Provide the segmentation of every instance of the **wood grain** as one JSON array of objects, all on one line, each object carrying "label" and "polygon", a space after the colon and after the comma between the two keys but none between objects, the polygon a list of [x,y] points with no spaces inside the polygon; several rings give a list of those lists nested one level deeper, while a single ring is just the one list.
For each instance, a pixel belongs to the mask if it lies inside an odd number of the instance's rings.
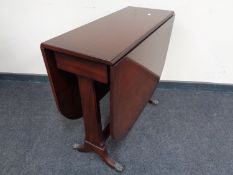
[{"label": "wood grain", "polygon": [[156,85],[158,83],[159,77],[157,77],[149,71],[148,71],[143,67],[135,62],[129,59],[125,59],[116,66],[111,69],[111,78],[112,82],[110,88],[110,103],[111,107],[110,108],[111,112],[110,125],[110,129],[111,135],[114,139],[118,139],[126,134],[131,127],[132,127],[134,123],[137,119],[152,95]]},{"label": "wood grain", "polygon": [[[85,137],[84,144],[78,146],[75,143],[75,148],[83,152],[95,152],[110,167],[119,171],[123,171],[123,166],[110,157],[105,146],[105,142],[109,135],[116,139],[120,138],[126,134],[140,115],[140,114],[151,97],[159,81],[165,61],[174,17],[174,12],[161,10],[132,7],[128,7],[64,34],[42,43],[41,49],[55,100],[59,111],[66,117],[72,119],[79,118],[83,116],[85,128]],[[100,99],[105,96],[110,89],[110,122],[103,131],[102,128],[99,104]]]},{"label": "wood grain", "polygon": [[90,78],[99,82],[106,83],[108,82],[108,77],[107,66],[103,64],[84,60],[83,59],[79,59],[73,56],[70,56],[66,54],[58,53],[56,51],[55,55],[57,67],[62,70],[76,74]]},{"label": "wood grain", "polygon": [[110,109],[111,113],[110,122],[110,128],[111,136],[116,139],[120,138],[126,134],[140,115],[140,114],[151,97],[160,78],[165,61],[169,42],[171,33],[172,26],[174,18],[170,18],[167,22],[158,29],[146,39],[131,52],[127,55],[120,61],[116,64],[110,68]]},{"label": "wood grain", "polygon": [[55,59],[54,52],[49,50],[42,47],[41,48],[41,49],[46,67],[51,86],[57,107],[62,114],[66,117],[70,119],[76,119],[81,117],[82,115],[82,111],[80,97],[79,89],[77,81],[75,75],[72,74],[67,72],[62,71],[57,68]]},{"label": "wood grain", "polygon": [[129,52],[167,20],[174,15],[174,12],[170,11],[151,9],[145,8],[131,7],[127,7],[109,15],[73,30],[54,38],[41,44],[45,47],[52,50],[57,51],[71,55],[81,58],[91,60],[95,62],[101,62],[110,65],[112,65],[121,59],[125,55]]}]

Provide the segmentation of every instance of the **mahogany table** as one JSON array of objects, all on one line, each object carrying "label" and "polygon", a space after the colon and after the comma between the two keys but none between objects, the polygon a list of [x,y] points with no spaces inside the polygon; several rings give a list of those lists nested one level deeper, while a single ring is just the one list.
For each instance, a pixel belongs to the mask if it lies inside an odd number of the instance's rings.
[{"label": "mahogany table", "polygon": [[[159,81],[165,61],[167,51],[174,19],[174,12],[170,11],[150,9],[134,7],[128,7],[123,9],[78,28],[42,43],[41,49],[58,110],[66,117],[70,119],[77,119],[83,116],[85,128],[85,137],[84,144],[80,145],[74,145],[74,148],[82,152],[95,152],[109,166],[118,171],[123,171],[123,166],[112,159],[108,153],[104,142],[110,134],[113,139],[118,139],[125,135],[132,126],[151,97]],[[107,92],[110,92],[110,111],[109,124],[102,130],[99,102],[101,98],[105,96]]]}]

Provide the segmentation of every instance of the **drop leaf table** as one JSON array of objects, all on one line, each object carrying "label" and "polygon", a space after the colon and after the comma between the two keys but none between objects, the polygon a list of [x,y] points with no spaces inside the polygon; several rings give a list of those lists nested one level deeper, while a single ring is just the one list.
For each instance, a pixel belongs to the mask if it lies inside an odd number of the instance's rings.
[{"label": "drop leaf table", "polygon": [[[41,44],[41,49],[46,67],[52,90],[57,106],[61,114],[70,119],[77,119],[83,117],[85,129],[85,138],[84,143],[80,145],[76,144],[72,147],[82,152],[94,152],[110,167],[118,171],[123,171],[123,166],[111,158],[107,151],[105,144],[106,139],[110,136],[114,139],[118,139],[125,135],[133,125],[136,120],[150,99],[159,81],[165,61],[174,19],[174,12],[170,11],[133,7],[127,7],[123,9],[85,25],[49,40]],[[110,112],[108,125],[102,130],[99,102],[109,91],[110,95]]]}]

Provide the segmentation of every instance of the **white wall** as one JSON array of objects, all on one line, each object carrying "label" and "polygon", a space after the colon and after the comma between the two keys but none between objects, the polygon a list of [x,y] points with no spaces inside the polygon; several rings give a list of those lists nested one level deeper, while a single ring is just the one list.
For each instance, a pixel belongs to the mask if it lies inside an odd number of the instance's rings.
[{"label": "white wall", "polygon": [[12,0],[0,0],[0,72],[27,73],[33,73],[44,74],[46,73],[39,46],[41,42],[94,20],[126,6],[137,6],[153,8],[174,10],[176,13],[176,17],[167,59],[163,74],[161,79],[168,80],[197,81],[223,83],[233,83],[233,11],[232,13],[233,4],[233,0],[196,0],[194,1],[188,0],[95,0]]}]

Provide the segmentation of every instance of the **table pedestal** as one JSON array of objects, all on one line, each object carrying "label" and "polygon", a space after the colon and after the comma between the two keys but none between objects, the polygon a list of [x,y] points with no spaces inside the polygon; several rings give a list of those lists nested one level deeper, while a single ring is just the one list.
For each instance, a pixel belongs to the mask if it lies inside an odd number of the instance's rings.
[{"label": "table pedestal", "polygon": [[84,120],[85,132],[85,137],[84,144],[78,145],[80,144],[74,144],[72,148],[81,152],[94,152],[110,167],[116,170],[117,171],[123,171],[124,167],[119,163],[112,159],[109,155],[106,147],[105,144],[106,139],[108,138],[110,133],[109,128],[109,123],[103,131],[102,130],[100,111],[99,106],[99,102],[97,99],[96,91],[93,80],[81,76],[77,76],[77,79],[79,83],[79,88],[81,97],[82,107],[83,116]]}]

